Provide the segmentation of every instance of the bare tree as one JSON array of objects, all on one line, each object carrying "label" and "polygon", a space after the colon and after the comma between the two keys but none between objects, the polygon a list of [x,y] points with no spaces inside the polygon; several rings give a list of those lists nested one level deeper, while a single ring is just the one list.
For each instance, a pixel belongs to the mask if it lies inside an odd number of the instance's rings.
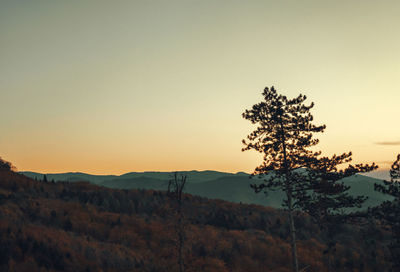
[{"label": "bare tree", "polygon": [[178,260],[179,272],[184,272],[184,258],[183,253],[185,238],[185,233],[184,214],[182,209],[183,207],[183,192],[187,179],[187,175],[181,175],[180,176],[178,172],[174,172],[172,179],[169,180],[168,187],[168,195],[174,200],[176,208],[176,222],[175,227],[177,234],[177,242]]}]

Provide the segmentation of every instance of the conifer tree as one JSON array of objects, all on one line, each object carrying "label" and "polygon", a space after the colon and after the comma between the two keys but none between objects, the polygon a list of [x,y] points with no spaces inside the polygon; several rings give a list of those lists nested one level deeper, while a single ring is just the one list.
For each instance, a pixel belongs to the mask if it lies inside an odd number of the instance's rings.
[{"label": "conifer tree", "polygon": [[285,96],[278,94],[274,87],[270,88],[265,88],[263,92],[264,100],[243,113],[243,117],[257,125],[256,129],[247,136],[247,140],[243,140],[244,147],[242,151],[253,149],[263,154],[263,163],[255,169],[252,175],[262,178],[264,182],[250,185],[257,192],[272,190],[282,190],[286,197],[283,204],[288,213],[293,270],[297,272],[299,268],[297,257],[296,230],[293,217],[295,210],[303,210],[314,216],[323,217],[343,207],[360,205],[362,198],[353,199],[345,193],[349,188],[336,182],[342,178],[360,172],[370,171],[376,168],[375,164],[350,166],[343,170],[338,170],[338,165],[350,162],[352,154],[351,152],[329,158],[320,156],[321,151],[312,151],[310,148],[318,144],[319,140],[313,137],[313,133],[323,132],[326,126],[312,124],[313,118],[310,111],[314,104],[305,105],[306,95],[300,95],[293,99],[289,99]]},{"label": "conifer tree", "polygon": [[398,154],[396,161],[392,164],[390,172],[390,181],[383,180],[383,184],[375,184],[375,190],[381,192],[385,194],[394,197],[392,201],[387,201],[383,202],[380,206],[373,209],[371,211],[378,219],[382,221],[383,225],[389,226],[390,230],[392,233],[393,238],[389,246],[394,271],[398,271],[400,268],[400,154]]},{"label": "conifer tree", "polygon": [[335,155],[330,158],[324,157],[319,158],[310,163],[306,166],[305,173],[301,177],[301,182],[297,182],[294,197],[296,200],[296,206],[301,210],[311,215],[315,222],[327,235],[327,246],[323,253],[327,256],[328,261],[327,266],[327,270],[332,272],[332,255],[336,250],[336,235],[340,230],[340,225],[355,217],[358,217],[366,212],[359,212],[353,213],[353,208],[361,208],[367,197],[363,196],[353,196],[346,193],[351,187],[340,181],[344,178],[348,177],[360,172],[368,172],[377,168],[376,164],[368,165],[359,164],[354,166],[350,164],[347,168],[339,170],[337,166],[351,161],[351,152],[337,156]]}]

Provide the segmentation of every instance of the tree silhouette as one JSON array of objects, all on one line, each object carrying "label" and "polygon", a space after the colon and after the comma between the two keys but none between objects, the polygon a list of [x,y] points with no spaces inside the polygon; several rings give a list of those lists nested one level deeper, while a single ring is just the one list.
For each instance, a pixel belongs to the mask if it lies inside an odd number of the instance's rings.
[{"label": "tree silhouette", "polygon": [[13,164],[9,162],[4,160],[0,157],[0,171],[14,171],[17,169],[12,165]]},{"label": "tree silhouette", "polygon": [[355,217],[351,212],[351,208],[360,208],[367,198],[364,196],[353,196],[346,193],[351,187],[340,182],[344,178],[360,172],[368,172],[377,168],[376,164],[368,165],[358,164],[354,166],[350,164],[347,168],[340,170],[336,169],[338,165],[351,161],[351,152],[337,156],[335,155],[330,158],[324,157],[318,159],[308,165],[305,174],[301,176],[302,181],[297,183],[297,187],[294,194],[296,201],[296,205],[303,211],[312,216],[321,229],[327,232],[327,246],[324,252],[328,259],[327,271],[331,271],[331,256],[336,250],[336,241],[335,236],[340,230],[340,225]]},{"label": "tree silhouette", "polygon": [[178,260],[179,272],[183,272],[184,270],[183,252],[185,237],[185,231],[184,216],[182,208],[183,204],[183,191],[186,183],[187,177],[185,174],[180,176],[178,172],[174,172],[173,178],[169,180],[168,187],[168,195],[175,201],[176,207],[176,223],[175,227],[177,234],[177,242]]},{"label": "tree silhouette", "polygon": [[255,169],[252,175],[263,179],[263,183],[250,185],[257,192],[269,190],[282,190],[286,196],[283,205],[288,211],[292,258],[294,271],[299,271],[297,258],[296,229],[294,224],[293,213],[296,209],[303,210],[313,216],[324,218],[341,208],[360,205],[364,198],[353,199],[344,193],[350,188],[336,182],[342,178],[360,172],[370,171],[376,168],[375,164],[370,165],[349,165],[346,169],[338,171],[337,166],[351,161],[351,152],[329,158],[320,156],[322,152],[309,150],[320,142],[313,137],[313,133],[323,132],[326,126],[312,124],[313,117],[309,111],[315,104],[305,105],[306,96],[300,94],[297,98],[289,99],[285,96],[278,94],[274,87],[265,88],[263,92],[264,100],[243,113],[243,117],[257,125],[256,129],[247,136],[247,140],[243,140],[244,147],[242,151],[253,149],[263,154],[263,163]]},{"label": "tree silhouette", "polygon": [[371,211],[383,224],[388,226],[392,233],[393,238],[391,242],[388,247],[391,253],[393,267],[396,271],[400,269],[400,154],[398,154],[396,161],[392,164],[390,172],[390,181],[383,180],[383,184],[375,184],[375,190],[385,194],[393,197],[393,201],[387,201],[383,202],[380,206],[375,208]]},{"label": "tree silhouette", "polygon": [[392,165],[391,168],[390,173],[392,184],[399,184],[400,182],[400,154],[398,154],[397,159]]}]

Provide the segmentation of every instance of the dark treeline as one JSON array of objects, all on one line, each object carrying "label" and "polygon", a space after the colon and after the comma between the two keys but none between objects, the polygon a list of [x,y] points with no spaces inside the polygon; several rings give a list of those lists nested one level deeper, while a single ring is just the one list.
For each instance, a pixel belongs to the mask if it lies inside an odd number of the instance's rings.
[{"label": "dark treeline", "polygon": [[[167,192],[147,190],[115,190],[81,182],[76,183],[36,181],[8,170],[0,171],[0,271],[179,271],[176,228],[176,198],[170,197]],[[246,205],[214,200],[182,194],[182,210],[185,220],[185,240],[182,250],[184,271],[291,271],[290,256],[290,229],[286,212],[255,205]],[[306,214],[296,213],[293,218],[297,228],[299,265],[310,271],[327,271],[329,261],[334,271],[385,271],[391,268],[387,258],[390,253],[385,245],[391,238],[390,232],[364,220],[358,220],[350,224],[338,224],[336,251],[331,253],[330,261],[324,251],[330,234],[320,227]]]}]

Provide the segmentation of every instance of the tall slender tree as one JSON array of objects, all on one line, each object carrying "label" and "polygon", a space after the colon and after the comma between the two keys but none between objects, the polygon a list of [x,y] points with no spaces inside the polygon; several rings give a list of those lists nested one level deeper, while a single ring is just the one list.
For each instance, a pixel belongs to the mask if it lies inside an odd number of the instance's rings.
[{"label": "tall slender tree", "polygon": [[176,207],[176,219],[175,228],[177,235],[177,244],[178,262],[179,272],[184,272],[185,268],[184,263],[184,256],[183,252],[185,239],[185,226],[183,210],[183,191],[186,183],[187,177],[186,175],[181,175],[180,176],[178,172],[174,172],[172,179],[169,180],[168,187],[168,195],[174,200]]},{"label": "tall slender tree", "polygon": [[[285,96],[278,94],[274,87],[264,89],[263,94],[264,100],[243,113],[243,117],[257,125],[256,129],[243,140],[244,147],[242,151],[253,149],[263,154],[263,162],[255,170],[252,175],[263,179],[263,183],[254,184],[250,186],[257,192],[280,189],[285,193],[286,197],[283,203],[288,212],[289,225],[293,267],[293,271],[299,271],[296,240],[296,230],[293,217],[295,209],[303,210],[313,215],[327,213],[347,205],[359,205],[361,199],[345,202],[346,191],[348,187],[337,183],[338,179],[360,172],[369,171],[376,168],[375,164],[370,165],[349,165],[345,170],[338,170],[338,165],[350,162],[352,154],[351,152],[329,158],[320,156],[322,152],[310,150],[312,147],[318,144],[319,140],[313,137],[313,133],[323,132],[326,126],[312,124],[313,118],[310,111],[315,104],[305,105],[306,95],[300,95],[293,99],[289,99]],[[313,210],[313,205],[320,205],[318,210]],[[326,203],[325,207],[322,202]]]}]

